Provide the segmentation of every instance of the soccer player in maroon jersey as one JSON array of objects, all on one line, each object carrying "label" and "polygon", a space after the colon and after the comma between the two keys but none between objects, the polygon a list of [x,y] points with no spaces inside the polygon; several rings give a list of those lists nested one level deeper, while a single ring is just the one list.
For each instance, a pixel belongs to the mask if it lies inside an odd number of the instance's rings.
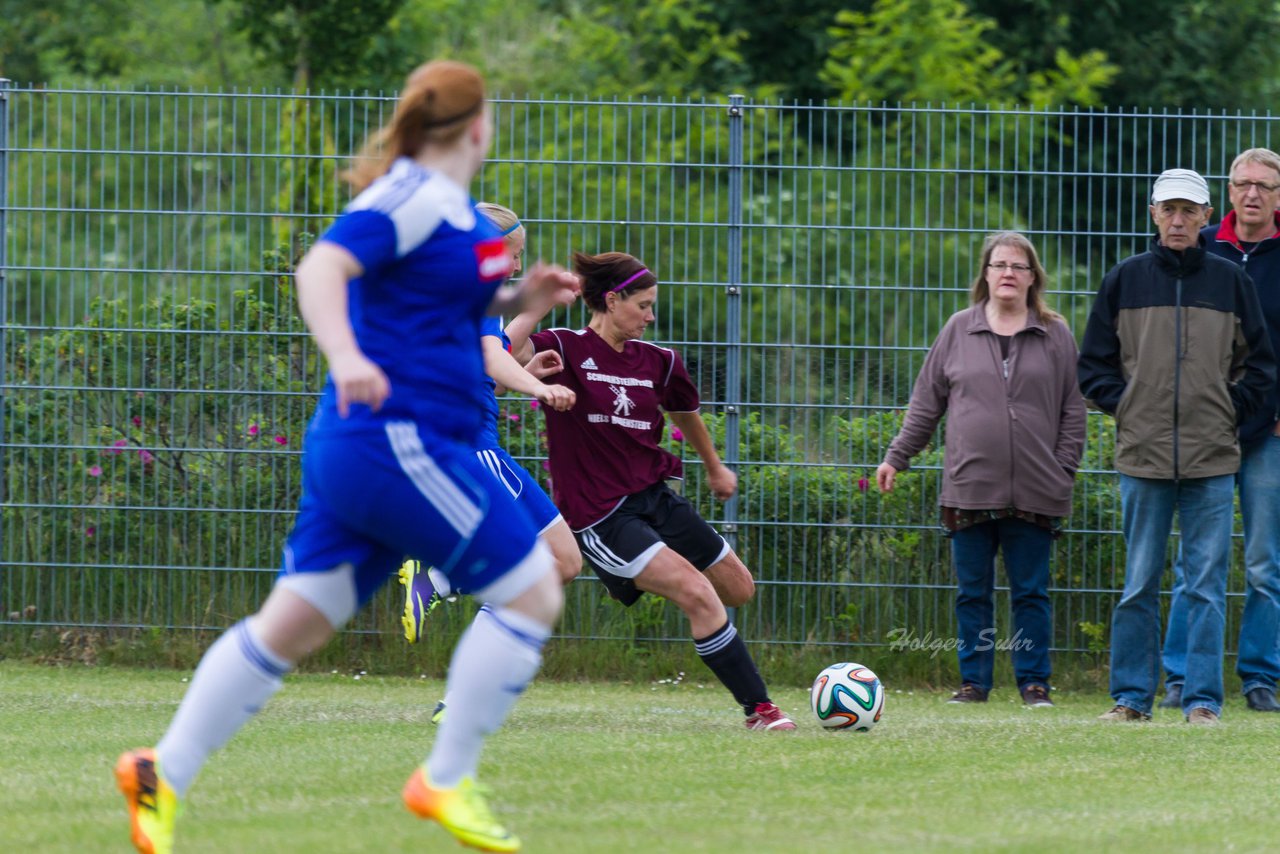
[{"label": "soccer player in maroon jersey", "polygon": [[582,279],[582,296],[592,316],[585,330],[553,329],[530,334],[517,318],[506,330],[517,358],[524,362],[536,352],[553,350],[562,358],[562,373],[545,378],[575,391],[576,406],[561,413],[545,408],[553,496],[589,563],[613,597],[629,607],[646,591],[672,601],[688,616],[698,654],[743,707],[749,729],[790,730],[796,726],[768,697],[767,689],[746,646],[728,617],[725,606],[740,606],[752,597],[755,585],[750,572],[726,542],[665,480],[682,476],[682,461],[659,445],[668,416],[705,464],[710,489],[723,501],[736,492],[737,476],[720,460],[699,410],[699,394],[676,351],[640,340],[653,320],[658,288],[656,276],[631,254],[609,252],[598,255],[575,254],[573,267]]}]

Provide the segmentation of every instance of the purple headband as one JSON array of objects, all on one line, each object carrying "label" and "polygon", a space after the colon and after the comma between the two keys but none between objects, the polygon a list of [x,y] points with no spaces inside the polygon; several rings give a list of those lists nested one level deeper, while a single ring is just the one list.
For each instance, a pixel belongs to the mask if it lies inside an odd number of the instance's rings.
[{"label": "purple headband", "polygon": [[650,272],[647,268],[642,267],[640,270],[607,292],[608,293],[617,293],[642,276]]}]

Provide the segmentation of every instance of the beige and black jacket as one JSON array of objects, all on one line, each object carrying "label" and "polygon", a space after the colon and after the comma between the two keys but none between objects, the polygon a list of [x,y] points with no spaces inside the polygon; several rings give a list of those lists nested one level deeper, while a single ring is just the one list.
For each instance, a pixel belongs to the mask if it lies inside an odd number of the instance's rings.
[{"label": "beige and black jacket", "polygon": [[1115,417],[1117,429],[1115,469],[1129,476],[1158,479],[1201,478],[1235,473],[1239,466],[1238,425],[1255,412],[1276,380],[1276,365],[1253,282],[1237,265],[1205,251],[1202,244],[1178,254],[1154,241],[1149,251],[1121,261],[1105,276],[1087,322],[1078,367],[1080,389],[1089,404]]}]

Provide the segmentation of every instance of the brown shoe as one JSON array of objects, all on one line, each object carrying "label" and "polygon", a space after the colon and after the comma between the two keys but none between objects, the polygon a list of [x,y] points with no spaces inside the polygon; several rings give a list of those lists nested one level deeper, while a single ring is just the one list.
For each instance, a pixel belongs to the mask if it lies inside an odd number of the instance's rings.
[{"label": "brown shoe", "polygon": [[1209,709],[1202,707],[1196,707],[1191,710],[1186,719],[1188,723],[1196,725],[1211,726],[1216,726],[1219,722],[1219,716]]},{"label": "brown shoe", "polygon": [[988,693],[975,684],[969,683],[964,683],[959,690],[946,702],[953,704],[986,703],[988,699]]},{"label": "brown shoe", "polygon": [[1054,704],[1050,698],[1048,686],[1037,683],[1033,683],[1023,686],[1020,690],[1021,696],[1025,705],[1032,708],[1047,707],[1053,707]]},{"label": "brown shoe", "polygon": [[1107,721],[1126,722],[1133,722],[1148,721],[1152,719],[1150,713],[1143,713],[1129,707],[1123,705],[1117,704],[1109,711],[1099,716],[1099,720]]}]

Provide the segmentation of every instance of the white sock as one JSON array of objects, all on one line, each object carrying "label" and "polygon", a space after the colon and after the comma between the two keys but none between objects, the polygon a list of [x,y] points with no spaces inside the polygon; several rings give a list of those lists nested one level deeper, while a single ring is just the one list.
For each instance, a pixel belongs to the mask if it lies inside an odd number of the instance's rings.
[{"label": "white sock", "polygon": [[524,615],[509,609],[485,605],[459,641],[451,661],[446,691],[448,709],[426,764],[432,783],[442,787],[452,787],[464,778],[475,774],[485,737],[499,728],[516,700],[533,678],[541,664],[541,650],[550,634],[550,628]]},{"label": "white sock", "polygon": [[281,686],[281,677],[293,667],[269,650],[255,637],[246,620],[242,620],[217,639],[202,658],[184,698],[167,731],[156,749],[163,777],[181,798],[211,752],[219,748],[244,725]]}]

